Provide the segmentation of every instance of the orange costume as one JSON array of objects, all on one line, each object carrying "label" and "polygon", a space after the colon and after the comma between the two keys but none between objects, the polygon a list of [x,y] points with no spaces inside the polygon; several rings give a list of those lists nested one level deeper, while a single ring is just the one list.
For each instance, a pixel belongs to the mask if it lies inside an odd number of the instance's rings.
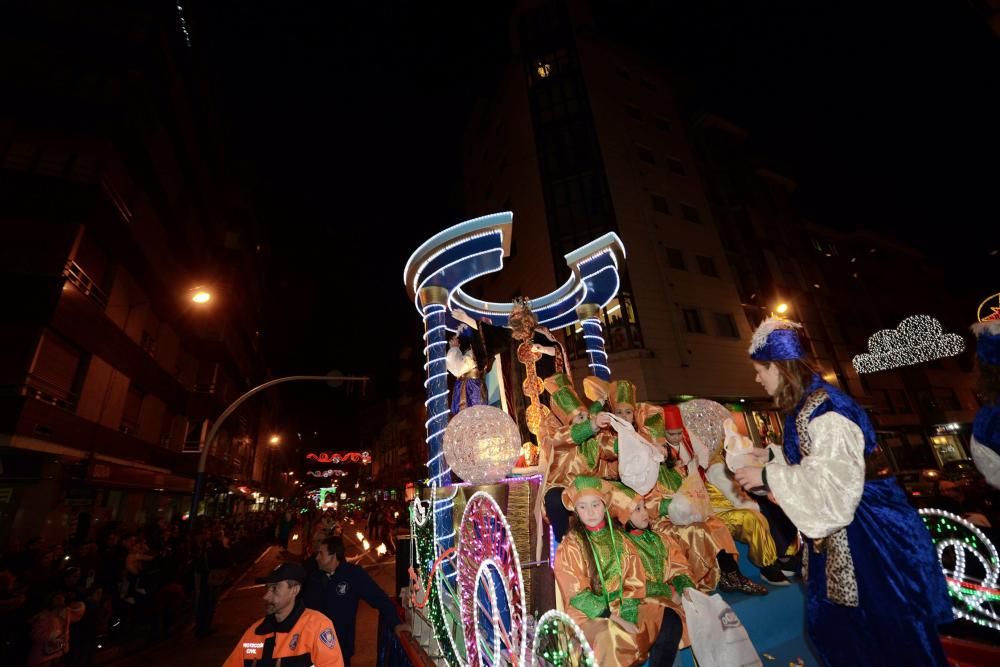
[{"label": "orange costume", "polygon": [[313,665],[317,667],[344,667],[344,662],[339,643],[332,623],[324,614],[305,608],[301,600],[297,600],[289,616],[279,623],[272,614],[250,625],[222,667],[252,667],[260,661],[266,664],[291,664]]},{"label": "orange costume", "polygon": [[[606,522],[594,529],[583,527],[568,533],[556,552],[555,574],[566,613],[579,625],[594,651],[598,664],[627,666],[643,662],[656,639],[664,613],[662,605],[646,602],[646,577],[638,553],[623,532]],[[594,477],[580,476],[563,493],[564,504],[569,508],[579,499],[588,495],[597,495],[608,505],[611,492],[609,484]],[[611,617],[617,617],[636,626],[639,632],[632,633]]]}]

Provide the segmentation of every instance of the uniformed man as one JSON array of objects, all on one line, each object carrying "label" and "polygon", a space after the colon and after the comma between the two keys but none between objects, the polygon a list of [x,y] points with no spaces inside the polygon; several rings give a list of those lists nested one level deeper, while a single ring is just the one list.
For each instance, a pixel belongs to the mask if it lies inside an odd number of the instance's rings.
[{"label": "uniformed man", "polygon": [[306,577],[305,569],[297,563],[281,563],[268,576],[257,579],[257,583],[267,584],[264,599],[267,615],[250,626],[222,667],[323,667],[345,667],[337,635],[329,618],[316,610],[306,609],[299,595]]},{"label": "uniformed man", "polygon": [[[354,648],[356,619],[359,601],[363,600],[379,611],[383,623],[391,626],[397,637],[403,632],[410,631],[410,626],[402,622],[392,601],[364,569],[352,563],[345,562],[344,541],[339,537],[331,537],[323,541],[316,555],[317,571],[309,573],[303,597],[306,607],[322,612],[332,619],[341,643],[345,666],[349,667]],[[365,636],[372,640],[375,636],[374,628],[369,628]]]}]

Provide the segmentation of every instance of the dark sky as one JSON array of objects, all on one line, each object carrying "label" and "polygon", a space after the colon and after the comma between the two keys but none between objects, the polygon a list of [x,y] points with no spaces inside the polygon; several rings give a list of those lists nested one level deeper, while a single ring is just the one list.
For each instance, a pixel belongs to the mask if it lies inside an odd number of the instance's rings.
[{"label": "dark sky", "polygon": [[[193,38],[205,49],[224,103],[228,146],[255,174],[260,216],[270,237],[274,283],[264,330],[275,373],[343,371],[376,374],[384,391],[392,389],[402,343],[419,344],[419,319],[407,304],[401,276],[406,257],[427,236],[464,218],[458,203],[459,145],[464,119],[477,92],[490,89],[497,63],[509,58],[507,31],[510,2],[405,2],[292,0],[280,3],[226,1],[204,3]],[[1000,245],[1000,234],[992,232],[991,244],[969,240],[977,226],[986,239],[997,222],[1000,41],[962,0],[945,0],[872,8],[883,3],[726,2],[703,0],[682,3],[645,1],[599,2],[614,9],[602,25],[684,74],[695,86],[691,107],[721,112],[751,131],[755,148],[779,161],[800,183],[800,204],[818,221],[843,228],[872,227],[934,252],[958,277],[974,265],[972,281],[985,294],[1000,287],[986,281],[1000,274],[1000,258],[987,254]]]}]

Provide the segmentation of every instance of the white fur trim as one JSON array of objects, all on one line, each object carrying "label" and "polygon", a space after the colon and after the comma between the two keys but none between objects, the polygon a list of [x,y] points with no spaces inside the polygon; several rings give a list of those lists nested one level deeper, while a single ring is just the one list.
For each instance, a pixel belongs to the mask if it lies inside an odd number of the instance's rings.
[{"label": "white fur trim", "polygon": [[774,331],[780,329],[801,329],[803,325],[792,321],[769,317],[761,323],[761,324],[753,334],[749,351],[751,355],[763,348],[766,344],[768,336]]},{"label": "white fur trim", "polygon": [[985,333],[991,335],[1000,335],[1000,320],[992,320],[988,321],[983,321],[972,325],[971,330],[977,337],[981,336]]}]

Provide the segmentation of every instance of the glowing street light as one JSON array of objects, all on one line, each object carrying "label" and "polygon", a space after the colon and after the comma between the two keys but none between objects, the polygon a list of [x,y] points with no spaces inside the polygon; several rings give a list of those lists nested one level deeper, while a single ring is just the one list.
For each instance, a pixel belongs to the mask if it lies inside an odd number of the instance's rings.
[{"label": "glowing street light", "polygon": [[776,310],[777,314],[783,315],[788,312],[789,308],[788,304],[783,302],[777,305]]},{"label": "glowing street light", "polygon": [[281,440],[280,436],[276,435],[272,435],[269,440],[270,445],[276,445],[280,444]]},{"label": "glowing street light", "polygon": [[200,304],[204,304],[208,302],[212,299],[212,293],[201,287],[195,287],[191,292],[191,300],[195,303]]}]

